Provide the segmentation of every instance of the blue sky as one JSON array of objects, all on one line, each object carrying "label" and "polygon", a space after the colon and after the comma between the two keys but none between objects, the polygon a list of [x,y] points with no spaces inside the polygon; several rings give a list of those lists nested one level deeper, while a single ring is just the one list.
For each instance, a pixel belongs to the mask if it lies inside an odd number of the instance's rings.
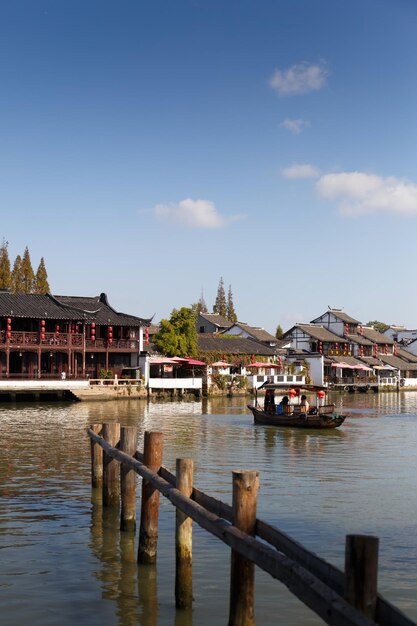
[{"label": "blue sky", "polygon": [[53,294],[92,295],[106,291],[114,308],[158,321],[176,308],[196,302],[202,293],[211,310],[221,276],[232,289],[238,319],[274,332],[278,323],[285,329],[298,321],[310,321],[330,306],[342,309],[364,323],[371,319],[417,327],[417,291],[413,280],[416,263],[417,177],[416,165],[417,127],[417,5],[414,0],[285,0],[264,1],[170,0],[2,0],[0,7],[0,235],[8,241],[11,261],[28,245],[34,267],[44,255]]}]

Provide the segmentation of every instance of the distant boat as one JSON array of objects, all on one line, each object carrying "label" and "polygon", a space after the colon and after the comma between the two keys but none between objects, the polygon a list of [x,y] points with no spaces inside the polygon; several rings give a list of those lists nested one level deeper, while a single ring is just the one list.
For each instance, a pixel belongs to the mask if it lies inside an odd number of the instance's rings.
[{"label": "distant boat", "polygon": [[327,404],[321,405],[317,402],[317,406],[308,408],[307,413],[300,403],[279,404],[275,404],[274,397],[274,392],[278,390],[280,395],[301,398],[302,393],[316,393],[319,399],[324,399],[326,392],[324,387],[310,385],[296,386],[286,389],[282,385],[270,383],[265,383],[258,389],[262,389],[266,391],[265,405],[263,409],[258,403],[257,394],[255,406],[251,405],[247,405],[254,417],[255,424],[268,425],[296,428],[327,429],[333,429],[342,425],[347,416],[335,412],[335,404]]}]

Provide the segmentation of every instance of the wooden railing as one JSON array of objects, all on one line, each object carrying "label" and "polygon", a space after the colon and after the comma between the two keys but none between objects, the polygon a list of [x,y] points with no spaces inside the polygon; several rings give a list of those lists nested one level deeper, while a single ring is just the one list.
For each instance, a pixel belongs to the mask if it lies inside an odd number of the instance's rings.
[{"label": "wooden railing", "polygon": [[44,337],[38,332],[27,332],[11,331],[9,338],[4,331],[0,331],[0,344],[7,344],[12,347],[20,347],[23,349],[30,347],[46,347],[51,349],[60,348],[83,347],[85,343],[85,348],[90,350],[99,349],[114,349],[130,351],[138,351],[138,340],[132,339],[113,339],[111,343],[106,339],[98,338],[94,340],[89,339],[85,339],[83,334],[62,333],[50,332],[43,333]]},{"label": "wooden railing", "polygon": [[373,624],[384,626],[417,626],[414,622],[377,593],[377,575],[378,541],[375,537],[352,535],[346,537],[345,554],[345,571],[343,572],[308,550],[281,531],[256,518],[256,501],[259,484],[258,471],[233,472],[233,507],[204,493],[193,486],[193,465],[190,459],[177,459],[175,476],[162,465],[162,433],[145,432],[144,453],[136,451],[137,431],[133,428],[120,428],[119,424],[93,425],[87,432],[91,440],[92,464],[92,486],[103,488],[103,506],[121,506],[121,529],[133,532],[136,528],[136,486],[135,473],[143,477],[138,556],[138,563],[156,563],[157,548],[159,492],[176,506],[176,564],[175,591],[176,607],[189,608],[192,604],[192,520],[232,548],[229,617],[229,626],[252,626],[254,622],[254,565],[259,567],[286,585],[289,590],[328,624],[336,626],[369,626]]}]

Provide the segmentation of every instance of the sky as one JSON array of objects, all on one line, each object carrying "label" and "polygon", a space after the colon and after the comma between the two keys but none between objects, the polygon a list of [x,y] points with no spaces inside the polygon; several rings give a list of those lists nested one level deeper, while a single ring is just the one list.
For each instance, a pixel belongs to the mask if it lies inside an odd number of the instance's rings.
[{"label": "sky", "polygon": [[275,333],[278,324],[285,330],[298,322],[309,322],[330,308],[340,308],[363,323],[376,319],[417,329],[417,290],[415,282],[417,226],[417,3],[413,0],[221,0],[1,0],[0,13],[0,237],[8,242],[11,262],[28,245],[34,270],[44,256],[52,293],[62,295],[96,295],[105,291],[114,309],[142,317],[169,318],[172,309],[196,303],[202,295],[211,312],[221,277],[227,293],[230,284],[239,320]]}]

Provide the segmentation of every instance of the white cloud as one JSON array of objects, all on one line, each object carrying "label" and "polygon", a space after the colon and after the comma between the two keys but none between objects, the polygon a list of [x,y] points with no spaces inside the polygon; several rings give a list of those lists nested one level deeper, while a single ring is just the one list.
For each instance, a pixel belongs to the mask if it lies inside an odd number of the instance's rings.
[{"label": "white cloud", "polygon": [[270,86],[274,89],[281,95],[296,95],[320,90],[325,84],[328,74],[325,64],[322,62],[317,64],[302,63],[291,67],[285,70],[276,69],[272,77],[269,82]]},{"label": "white cloud", "polygon": [[320,174],[319,169],[314,166],[310,164],[295,164],[281,170],[281,175],[286,178],[294,179],[317,178]]},{"label": "white cloud", "polygon": [[280,125],[280,127],[284,128],[293,134],[297,135],[301,133],[305,127],[309,127],[310,123],[302,119],[292,119],[286,118]]},{"label": "white cloud", "polygon": [[238,215],[227,217],[222,216],[211,201],[187,198],[177,203],[163,204],[156,205],[152,210],[155,216],[162,221],[174,222],[192,228],[200,228],[204,229],[221,228],[228,222],[243,219],[244,215]]},{"label": "white cloud", "polygon": [[323,175],[316,184],[317,191],[321,197],[338,201],[339,207],[342,214],[352,216],[375,213],[389,213],[407,215],[417,215],[417,186],[409,181],[393,177],[382,177],[372,174],[360,172],[343,172]]}]

